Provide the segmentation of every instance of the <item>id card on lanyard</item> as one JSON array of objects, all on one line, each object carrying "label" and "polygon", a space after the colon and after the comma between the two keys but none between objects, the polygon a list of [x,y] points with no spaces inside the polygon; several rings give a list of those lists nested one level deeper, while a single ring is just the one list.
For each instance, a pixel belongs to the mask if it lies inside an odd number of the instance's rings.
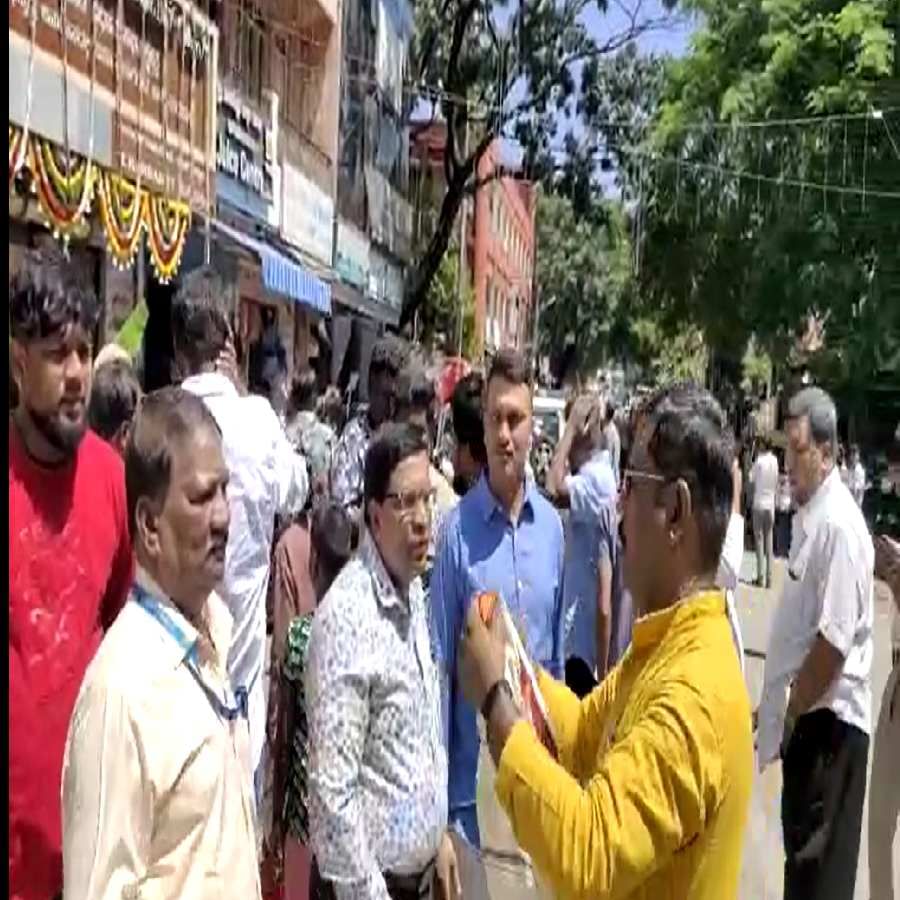
[{"label": "id card on lanyard", "polygon": [[133,589],[135,600],[169,635],[185,653],[185,665],[204,693],[217,716],[228,724],[239,718],[247,719],[248,712],[248,695],[245,687],[239,687],[234,690],[232,699],[226,686],[225,697],[220,696],[218,691],[206,683],[200,670],[196,641],[192,641],[184,632],[163,603],[140,585],[135,582]]}]

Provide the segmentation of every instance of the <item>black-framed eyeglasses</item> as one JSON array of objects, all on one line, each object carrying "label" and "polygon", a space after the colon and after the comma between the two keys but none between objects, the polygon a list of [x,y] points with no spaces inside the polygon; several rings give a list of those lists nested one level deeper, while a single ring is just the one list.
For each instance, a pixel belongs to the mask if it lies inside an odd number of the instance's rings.
[{"label": "black-framed eyeglasses", "polygon": [[426,514],[430,515],[433,510],[436,498],[436,492],[432,489],[427,491],[414,491],[390,492],[385,495],[385,500],[391,501],[401,518],[406,519],[410,518],[420,506],[425,510]]}]

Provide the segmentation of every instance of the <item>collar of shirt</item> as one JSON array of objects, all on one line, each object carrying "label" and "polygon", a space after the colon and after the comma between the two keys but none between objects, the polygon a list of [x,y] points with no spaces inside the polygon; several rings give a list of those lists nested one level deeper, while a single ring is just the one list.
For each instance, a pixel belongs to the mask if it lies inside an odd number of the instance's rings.
[{"label": "collar of shirt", "polygon": [[633,630],[633,644],[635,652],[648,650],[658,645],[666,634],[692,620],[717,615],[725,615],[726,609],[724,594],[719,590],[708,590],[699,592],[677,602],[668,608],[643,616],[635,622]]},{"label": "collar of shirt", "polygon": [[[135,577],[136,584],[158,601],[185,637],[185,644],[181,644],[168,634],[164,643],[171,653],[173,667],[180,665],[196,646],[201,664],[208,663],[217,671],[224,672],[231,639],[232,624],[230,615],[225,605],[214,591],[210,596],[206,605],[207,619],[210,633],[209,640],[197,630],[146,571],[141,567],[137,567]],[[162,632],[162,626],[155,622]]]},{"label": "collar of shirt", "polygon": [[[494,495],[489,484],[487,470],[481,476],[475,487],[477,499],[485,521],[489,521],[495,515],[499,515],[505,521],[509,521],[509,515]],[[526,478],[524,483],[525,491],[522,509],[520,513],[520,519],[527,514],[529,521],[534,521],[534,503],[536,488],[533,480]]]},{"label": "collar of shirt", "polygon": [[[409,605],[408,600],[403,598],[397,588],[385,565],[379,549],[370,531],[365,529],[360,545],[359,556],[361,561],[372,576],[374,593],[377,600],[383,607],[405,607]],[[416,581],[410,587],[411,592]]]},{"label": "collar of shirt", "polygon": [[235,386],[227,376],[217,372],[207,372],[191,376],[185,379],[182,384],[183,389],[202,398],[217,396],[238,398],[239,395]]},{"label": "collar of shirt", "polygon": [[841,484],[840,475],[837,467],[832,470],[805,505],[798,510],[797,521],[799,527],[805,536],[814,533],[821,519],[827,510],[828,499],[836,488]]}]

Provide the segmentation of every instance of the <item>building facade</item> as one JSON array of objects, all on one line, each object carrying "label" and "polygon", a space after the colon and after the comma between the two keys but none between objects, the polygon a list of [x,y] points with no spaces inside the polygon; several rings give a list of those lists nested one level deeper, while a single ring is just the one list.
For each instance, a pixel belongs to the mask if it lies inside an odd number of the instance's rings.
[{"label": "building facade", "polygon": [[[482,157],[477,172],[479,186],[473,197],[464,199],[462,214],[465,218],[466,263],[464,276],[474,290],[476,339],[480,353],[493,351],[502,346],[512,346],[524,351],[529,342],[533,318],[532,289],[534,270],[536,192],[532,183],[506,173],[509,167],[503,165],[500,141],[494,141]],[[411,145],[413,181],[412,195],[415,199],[414,240],[417,246],[424,246],[434,231],[445,187],[443,158],[446,144],[445,125],[440,121],[412,130]]]}]

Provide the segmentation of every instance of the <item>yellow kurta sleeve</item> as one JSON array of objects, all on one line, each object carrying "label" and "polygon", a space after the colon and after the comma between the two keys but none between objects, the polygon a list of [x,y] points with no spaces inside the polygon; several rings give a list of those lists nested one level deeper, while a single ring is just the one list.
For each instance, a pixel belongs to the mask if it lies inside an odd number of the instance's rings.
[{"label": "yellow kurta sleeve", "polygon": [[722,747],[707,703],[691,685],[678,681],[650,703],[640,721],[605,754],[585,788],[551,758],[527,723],[519,722],[512,731],[502,753],[496,783],[497,796],[509,818],[520,846],[531,855],[538,869],[561,898],[624,898],[698,834],[706,820],[722,800]]},{"label": "yellow kurta sleeve", "polygon": [[619,669],[615,669],[589,696],[581,700],[564,684],[556,680],[544,670],[538,672],[538,686],[545,701],[557,743],[561,764],[566,771],[581,782],[588,777],[597,758],[603,734],[603,725],[607,717],[615,689]]}]

